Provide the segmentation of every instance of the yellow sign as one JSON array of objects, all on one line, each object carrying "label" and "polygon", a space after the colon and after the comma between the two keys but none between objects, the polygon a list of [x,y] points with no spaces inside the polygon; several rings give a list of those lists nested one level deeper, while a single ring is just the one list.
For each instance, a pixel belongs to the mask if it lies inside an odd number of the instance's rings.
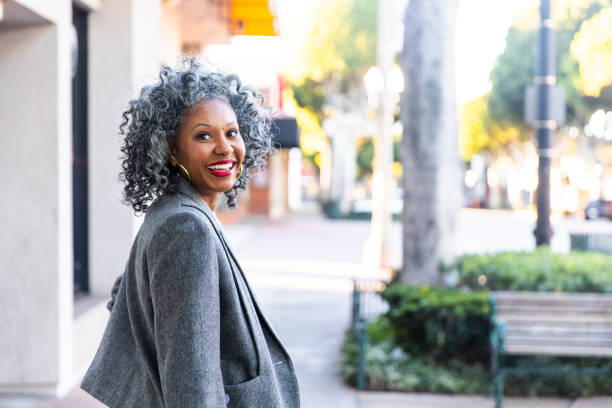
[{"label": "yellow sign", "polygon": [[268,0],[233,0],[231,12],[231,35],[238,35],[265,36],[276,36],[277,34],[274,25],[274,16],[270,9]]}]

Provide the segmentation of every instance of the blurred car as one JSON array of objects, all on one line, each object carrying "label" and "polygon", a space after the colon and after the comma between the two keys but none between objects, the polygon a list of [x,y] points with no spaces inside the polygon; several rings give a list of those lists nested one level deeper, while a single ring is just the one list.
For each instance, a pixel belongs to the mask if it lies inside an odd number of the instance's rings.
[{"label": "blurred car", "polygon": [[585,208],[584,212],[586,220],[591,220],[596,219],[600,217],[612,218],[612,201],[602,200],[604,199],[600,199],[593,201],[589,202]]},{"label": "blurred car", "polygon": [[[400,187],[393,189],[390,193],[390,201],[389,208],[392,214],[397,216],[402,213],[403,205],[403,191]],[[371,198],[367,198],[365,199],[357,200],[352,203],[352,207],[351,212],[354,214],[366,214],[371,215],[373,208],[373,203]]]}]

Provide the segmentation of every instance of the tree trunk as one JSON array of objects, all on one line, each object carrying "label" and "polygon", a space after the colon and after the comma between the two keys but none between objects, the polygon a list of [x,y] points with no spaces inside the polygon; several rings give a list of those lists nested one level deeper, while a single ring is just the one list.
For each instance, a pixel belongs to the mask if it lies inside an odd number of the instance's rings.
[{"label": "tree trunk", "polygon": [[457,135],[457,117],[454,70],[454,35],[458,0],[410,0],[406,12],[404,42],[401,62],[406,84],[401,101],[401,118],[403,125],[402,151],[404,200],[403,215],[403,241],[404,263],[399,278],[402,283],[440,284],[439,261],[449,261],[454,254],[455,222],[461,203],[461,171]]}]

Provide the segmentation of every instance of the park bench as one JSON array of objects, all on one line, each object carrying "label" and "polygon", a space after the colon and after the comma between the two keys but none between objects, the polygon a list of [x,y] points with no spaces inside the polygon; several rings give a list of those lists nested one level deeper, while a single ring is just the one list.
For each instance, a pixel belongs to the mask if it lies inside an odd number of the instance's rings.
[{"label": "park bench", "polygon": [[[491,357],[491,367],[493,374],[492,386],[495,390],[496,408],[503,408],[503,393],[505,376],[527,374],[560,374],[554,367],[509,368],[503,366],[505,355],[533,356],[537,355],[571,357],[612,357],[612,295],[607,294],[522,292],[501,291],[490,293],[492,326],[491,339],[492,350]],[[612,374],[611,372],[593,367],[573,371],[572,374]]]}]

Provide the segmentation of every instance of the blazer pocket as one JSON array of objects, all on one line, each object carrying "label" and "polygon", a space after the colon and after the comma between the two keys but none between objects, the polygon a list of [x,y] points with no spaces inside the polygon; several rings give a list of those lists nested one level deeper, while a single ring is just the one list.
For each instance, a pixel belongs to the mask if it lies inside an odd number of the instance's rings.
[{"label": "blazer pocket", "polygon": [[[254,336],[252,336],[249,330],[245,328],[246,329],[235,334],[231,340],[222,341],[221,360],[221,369],[224,383],[229,386],[240,385],[252,380],[260,375],[259,352]],[[227,337],[222,335],[222,339]]]},{"label": "blazer pocket", "polygon": [[235,407],[235,408],[259,406],[255,404],[261,397],[262,392],[261,380],[262,376],[260,374],[254,378],[238,384],[229,385],[225,385],[226,401],[228,407]]}]

